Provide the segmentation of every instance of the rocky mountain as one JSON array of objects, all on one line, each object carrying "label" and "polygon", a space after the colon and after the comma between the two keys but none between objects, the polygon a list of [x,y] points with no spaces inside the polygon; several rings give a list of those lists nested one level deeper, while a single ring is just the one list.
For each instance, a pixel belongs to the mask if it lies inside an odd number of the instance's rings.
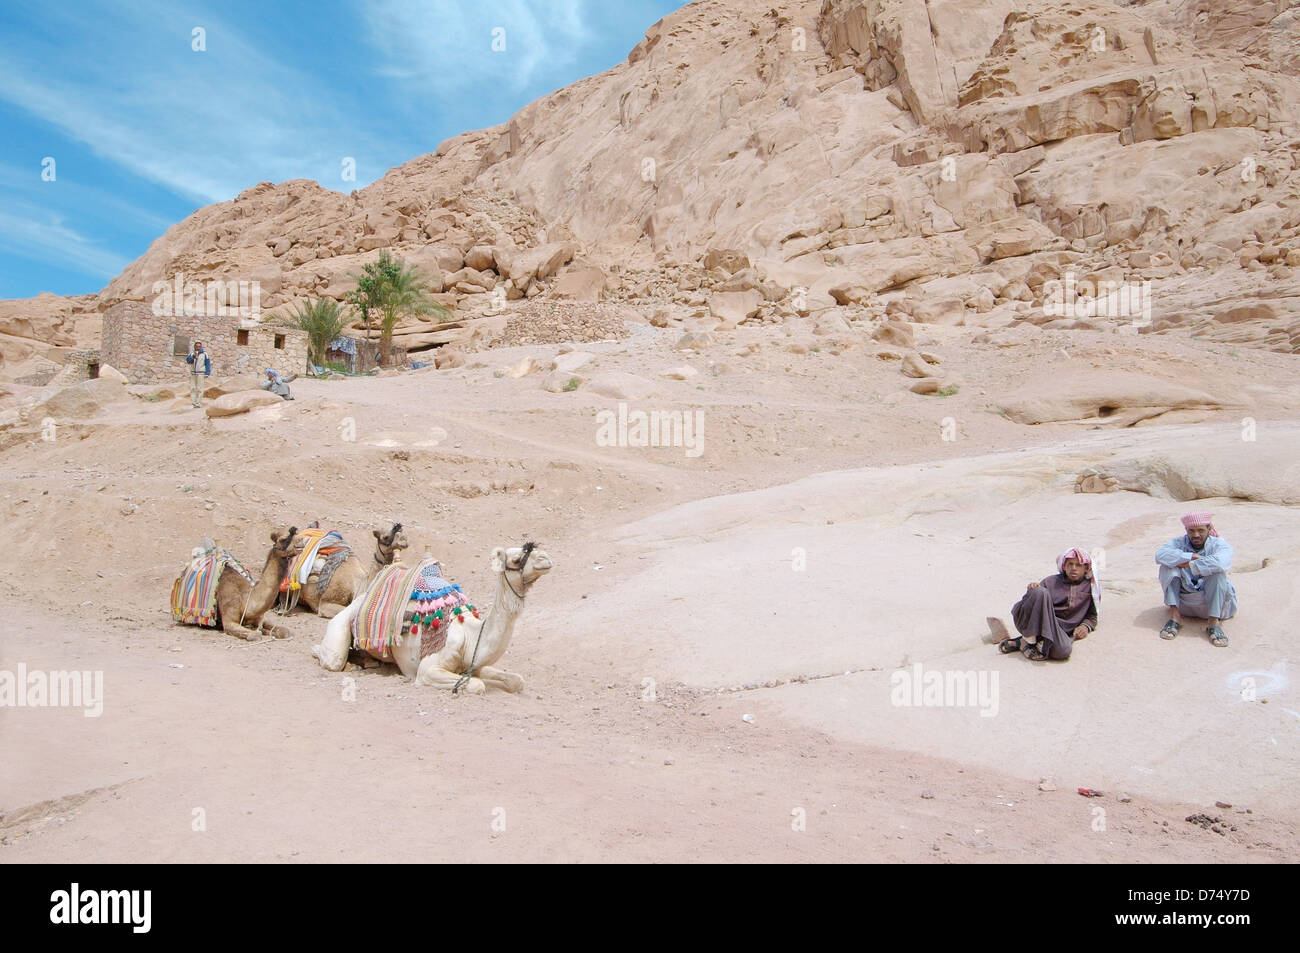
[{"label": "rocky mountain", "polygon": [[[383,247],[424,268],[471,335],[477,319],[539,296],[638,306],[649,315],[707,314],[721,323],[802,320],[873,330],[892,320],[998,328],[1022,324],[1187,334],[1293,352],[1300,347],[1300,0],[698,0],[650,27],[623,64],[539,99],[501,125],[457,136],[347,196],[304,180],[259,185],[177,223],[96,296],[53,305],[46,297],[0,304],[0,347],[20,363],[14,340],[43,341],[45,357],[56,356],[62,340],[33,329],[60,308],[91,316],[124,299],[148,300],[155,280],[259,280],[268,309],[316,295],[343,298],[353,273]],[[1109,305],[1051,309],[1043,304],[1085,281],[1120,289]],[[414,322],[405,337],[413,347],[446,340]],[[1147,321],[1116,321],[1116,301],[1126,313],[1145,309]]]}]

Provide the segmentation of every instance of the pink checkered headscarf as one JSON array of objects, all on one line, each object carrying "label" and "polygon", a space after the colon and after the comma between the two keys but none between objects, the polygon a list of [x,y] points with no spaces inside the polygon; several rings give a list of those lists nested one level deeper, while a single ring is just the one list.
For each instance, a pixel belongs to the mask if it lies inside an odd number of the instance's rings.
[{"label": "pink checkered headscarf", "polygon": [[1212,513],[1205,511],[1194,511],[1188,513],[1181,517],[1181,521],[1184,528],[1189,528],[1201,526],[1209,527],[1209,535],[1217,537],[1219,536],[1212,523]]},{"label": "pink checkered headscarf", "polygon": [[1066,559],[1074,558],[1085,566],[1085,578],[1091,582],[1091,589],[1094,605],[1099,607],[1101,591],[1099,578],[1089,552],[1081,548],[1076,547],[1068,550],[1057,557],[1056,565],[1059,572],[1063,572]]}]

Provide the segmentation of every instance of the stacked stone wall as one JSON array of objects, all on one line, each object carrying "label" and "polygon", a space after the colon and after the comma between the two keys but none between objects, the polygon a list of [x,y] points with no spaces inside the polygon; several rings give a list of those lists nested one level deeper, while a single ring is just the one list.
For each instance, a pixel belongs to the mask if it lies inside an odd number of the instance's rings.
[{"label": "stacked stone wall", "polygon": [[[201,340],[211,360],[213,377],[243,374],[260,375],[268,366],[284,374],[303,372],[307,359],[307,336],[301,330],[260,325],[229,316],[154,315],[149,304],[125,300],[104,313],[100,353],[102,362],[116,368],[132,383],[155,383],[175,380],[189,371],[185,358],[195,340]],[[181,352],[176,354],[178,337]]]}]

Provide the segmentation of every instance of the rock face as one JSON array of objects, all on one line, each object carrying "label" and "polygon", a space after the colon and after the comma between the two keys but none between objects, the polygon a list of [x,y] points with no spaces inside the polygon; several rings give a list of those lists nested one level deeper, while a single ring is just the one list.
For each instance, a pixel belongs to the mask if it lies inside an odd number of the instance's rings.
[{"label": "rock face", "polygon": [[1261,441],[1249,447],[1255,465],[1243,468],[1235,454],[1219,451],[1207,453],[1203,448],[1144,455],[1118,460],[1110,466],[1111,476],[1119,488],[1180,501],[1221,497],[1290,506],[1300,503],[1300,467],[1295,466],[1300,457],[1300,441],[1291,434],[1270,434],[1268,442]]},{"label": "rock face", "polygon": [[[1141,4],[1106,0],[874,0],[697,0],[652,26],[623,64],[531,103],[502,125],[461,134],[348,196],[304,180],[257,184],[230,201],[205,207],[171,228],[94,299],[80,304],[89,315],[124,300],[147,301],[157,280],[257,280],[267,310],[319,295],[342,300],[362,266],[384,248],[419,266],[446,304],[471,317],[511,311],[536,298],[707,305],[724,325],[811,314],[835,304],[881,314],[891,293],[906,292],[917,321],[953,325],[961,305],[970,319],[1010,300],[1030,303],[1011,320],[1021,324],[1040,316],[1045,290],[1068,270],[1155,283],[1162,311],[1143,333],[1187,333],[1293,352],[1300,344],[1300,326],[1245,314],[1230,327],[1203,327],[1206,283],[1241,285],[1212,307],[1231,314],[1236,297],[1287,299],[1278,312],[1294,316],[1300,258],[1300,77],[1300,11],[1293,0],[1166,0]],[[35,356],[32,341],[62,347],[70,327],[53,301],[8,319],[0,301],[0,347],[12,362]],[[947,278],[969,282],[962,292],[920,290]]]},{"label": "rock face", "polygon": [[1102,422],[1115,426],[1128,426],[1176,411],[1197,411],[1218,410],[1232,405],[1232,401],[1218,398],[1200,389],[1170,382],[1145,375],[1120,371],[1062,371],[1035,377],[1000,403],[1005,415],[1018,423],[1035,424],[1055,421]]}]

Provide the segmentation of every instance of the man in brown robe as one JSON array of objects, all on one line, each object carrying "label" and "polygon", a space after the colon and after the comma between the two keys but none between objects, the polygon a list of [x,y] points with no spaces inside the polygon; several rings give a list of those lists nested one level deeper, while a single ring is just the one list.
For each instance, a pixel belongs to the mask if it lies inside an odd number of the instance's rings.
[{"label": "man in brown robe", "polygon": [[1069,659],[1074,640],[1084,638],[1097,627],[1100,587],[1089,553],[1079,548],[1072,548],[1057,558],[1058,572],[1039,581],[1028,583],[1025,596],[1012,607],[1012,618],[1021,637],[1009,638],[1000,620],[989,618],[990,626],[1000,638],[997,644],[1002,653],[1021,651],[1032,660]]}]

